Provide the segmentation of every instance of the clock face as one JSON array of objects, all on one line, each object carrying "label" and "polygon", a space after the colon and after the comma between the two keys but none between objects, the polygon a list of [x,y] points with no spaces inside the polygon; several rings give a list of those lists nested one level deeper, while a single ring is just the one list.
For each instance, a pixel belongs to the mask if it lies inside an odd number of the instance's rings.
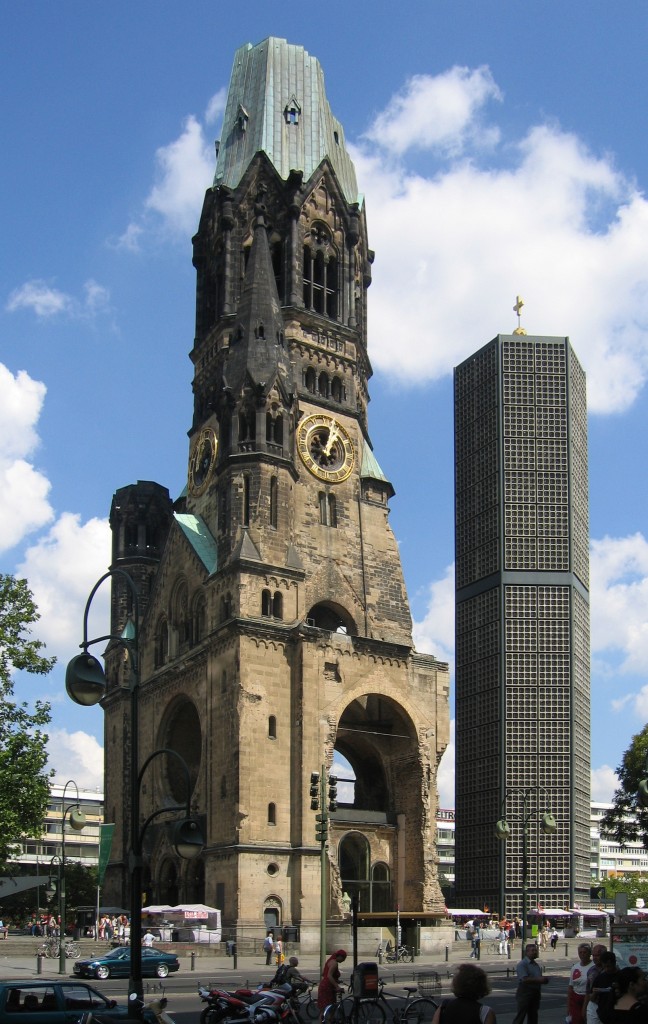
[{"label": "clock face", "polygon": [[355,462],[355,451],[351,437],[344,427],[334,418],[325,414],[315,414],[305,418],[299,425],[297,435],[297,445],[300,456],[304,464],[316,477],[330,483],[338,483],[347,479],[351,473]]},{"label": "clock face", "polygon": [[200,495],[206,488],[216,460],[217,448],[217,438],[212,428],[204,428],[200,433],[192,451],[189,467],[189,486],[193,495]]}]

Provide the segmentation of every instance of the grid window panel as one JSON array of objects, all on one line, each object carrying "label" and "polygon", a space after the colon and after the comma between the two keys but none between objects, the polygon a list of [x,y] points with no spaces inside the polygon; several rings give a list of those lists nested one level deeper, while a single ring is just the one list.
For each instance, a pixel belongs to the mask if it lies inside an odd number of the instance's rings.
[{"label": "grid window panel", "polygon": [[505,614],[507,618],[535,617],[537,613],[537,600],[538,588],[533,586],[523,585],[507,585],[505,588]]},{"label": "grid window panel", "polygon": [[570,683],[570,658],[568,652],[560,653],[551,651],[538,653],[538,676],[542,685],[549,685],[568,687]]},{"label": "grid window panel", "polygon": [[566,404],[567,379],[565,375],[552,375],[540,373],[536,375],[535,381],[536,387],[536,401],[538,405],[542,405],[561,406]]},{"label": "grid window panel", "polygon": [[530,687],[537,685],[538,675],[538,667],[536,654],[530,653],[515,653],[507,652],[506,657],[506,683],[507,687]]},{"label": "grid window panel", "polygon": [[504,439],[504,465],[505,471],[516,470],[535,470],[536,466],[536,450],[535,439],[531,437],[516,436]]},{"label": "grid window panel", "polygon": [[527,619],[519,619],[512,620],[510,619],[505,622],[506,642],[506,647],[507,651],[513,653],[522,651],[525,652],[533,652],[537,650],[538,638],[537,624],[535,620]]},{"label": "grid window panel", "polygon": [[566,505],[568,500],[568,473],[540,472],[537,475],[537,498],[538,504],[557,505]]},{"label": "grid window panel", "polygon": [[533,373],[535,369],[535,343],[522,341],[517,339],[513,342],[509,341],[503,341],[501,350],[502,356],[502,368],[505,373],[518,373],[522,372],[529,373]]},{"label": "grid window panel", "polygon": [[538,650],[545,652],[557,653],[570,651],[571,646],[570,639],[570,624],[568,620],[558,620],[544,619],[539,621],[538,626]]},{"label": "grid window panel", "polygon": [[537,588],[538,606],[538,616],[541,618],[560,618],[564,619],[569,618],[570,612],[570,588],[566,586],[542,585]]},{"label": "grid window panel", "polygon": [[544,538],[539,537],[537,542],[538,546],[538,570],[568,571],[569,567],[569,543],[568,538],[557,539],[548,537]]},{"label": "grid window panel", "polygon": [[536,343],[536,369],[540,372],[558,374],[566,374],[566,346],[564,340],[556,342],[541,341]]},{"label": "grid window panel", "polygon": [[566,443],[563,439],[555,438],[542,438],[538,440],[536,448],[536,466],[539,471],[556,471],[567,472],[569,467],[568,464],[568,452]]},{"label": "grid window panel", "polygon": [[522,405],[510,406],[504,406],[503,427],[505,437],[534,437],[536,432],[536,411],[534,406],[526,406]]},{"label": "grid window panel", "polygon": [[517,569],[532,570],[537,568],[537,547],[535,537],[525,537],[505,536],[505,569]]},{"label": "grid window panel", "polygon": [[552,438],[567,438],[567,413],[566,408],[539,406],[536,409],[536,436],[541,437],[545,436]]},{"label": "grid window panel", "polygon": [[512,404],[523,405],[527,406],[535,403],[535,382],[533,373],[508,374],[504,373],[502,383],[503,400],[505,405]]},{"label": "grid window panel", "polygon": [[546,536],[567,538],[569,534],[569,511],[568,506],[559,506],[543,505],[537,507],[537,530],[538,536]]},{"label": "grid window panel", "polygon": [[536,475],[534,472],[512,471],[505,474],[504,479],[504,497],[505,503],[518,503],[535,504],[536,500]]}]

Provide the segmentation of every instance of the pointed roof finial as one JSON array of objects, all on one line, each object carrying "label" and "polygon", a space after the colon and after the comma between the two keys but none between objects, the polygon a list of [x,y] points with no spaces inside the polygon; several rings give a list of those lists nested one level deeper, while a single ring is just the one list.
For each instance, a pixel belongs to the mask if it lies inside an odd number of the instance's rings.
[{"label": "pointed roof finial", "polygon": [[525,303],[521,296],[517,294],[516,301],[512,311],[516,312],[518,320],[518,326],[512,333],[516,335],[526,335],[527,331],[521,327],[521,310]]}]

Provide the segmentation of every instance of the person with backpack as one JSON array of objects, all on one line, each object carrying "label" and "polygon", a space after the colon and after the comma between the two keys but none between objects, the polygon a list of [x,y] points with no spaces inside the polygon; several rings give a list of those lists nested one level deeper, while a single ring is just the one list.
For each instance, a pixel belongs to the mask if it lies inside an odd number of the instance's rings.
[{"label": "person with backpack", "polygon": [[291,984],[293,996],[299,995],[307,989],[311,982],[302,975],[298,968],[299,962],[297,956],[291,956],[287,965],[283,965],[284,974],[282,984]]},{"label": "person with backpack", "polygon": [[274,934],[272,930],[268,930],[263,943],[263,949],[266,954],[266,966],[271,965],[274,948]]}]

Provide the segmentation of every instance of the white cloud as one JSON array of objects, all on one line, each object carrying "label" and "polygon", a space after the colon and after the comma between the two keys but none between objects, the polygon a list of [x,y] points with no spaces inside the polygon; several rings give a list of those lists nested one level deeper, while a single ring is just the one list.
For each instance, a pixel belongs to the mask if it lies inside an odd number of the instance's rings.
[{"label": "white cloud", "polygon": [[6,306],[7,311],[14,312],[23,309],[31,309],[38,317],[45,318],[69,312],[73,302],[70,297],[42,280],[30,280],[12,292],[9,297]]},{"label": "white cloud", "polygon": [[156,151],[157,181],[146,201],[146,207],[161,215],[169,229],[186,235],[195,232],[205,191],[213,179],[214,169],[214,151],[206,142],[202,127],[194,116],[189,116],[182,133],[177,139]]},{"label": "white cloud", "polygon": [[55,772],[53,781],[58,784],[63,784],[72,777],[81,789],[104,791],[104,765],[103,748],[96,738],[82,731],[78,731],[71,733],[64,729],[50,727],[48,731],[49,741],[47,746],[48,756],[48,768],[53,768]]},{"label": "white cloud", "polygon": [[[494,83],[482,73],[472,95],[466,93],[448,123],[439,123],[439,139],[414,102],[448,86],[447,75],[412,83],[379,114],[354,156],[360,188],[366,194],[371,246],[376,250],[370,324],[371,357],[374,367],[409,384],[421,385],[451,373],[452,367],[499,332],[508,333],[517,325],[512,309],[516,293],[527,299],[522,325],[533,334],[569,335],[588,374],[589,409],[605,413],[628,408],[643,387],[648,371],[648,202],[609,160],[592,154],[577,137],[550,125],[532,126],[518,142],[499,145],[491,154],[473,150],[470,159],[441,159],[435,145],[458,137],[457,147],[475,145],[480,105],[497,94]],[[416,172],[404,160],[394,162],[394,153],[403,153],[414,145],[432,148],[426,166],[419,157]],[[470,76],[452,81],[459,96]],[[414,103],[412,121],[406,101]]]},{"label": "white cloud", "polygon": [[614,770],[607,765],[603,765],[598,768],[593,768],[591,772],[591,799],[595,802],[602,802],[607,803],[611,802],[615,791],[618,786],[618,779]]},{"label": "white cloud", "polygon": [[24,309],[31,310],[39,319],[47,319],[60,315],[64,315],[71,319],[91,319],[100,313],[108,311],[110,307],[109,300],[110,294],[108,289],[89,279],[83,286],[84,298],[77,299],[57,289],[47,282],[35,279],[26,282],[11,293],[6,304],[6,310],[13,313]]},{"label": "white cloud", "polygon": [[450,740],[439,765],[437,776],[437,786],[439,794],[439,807],[447,809],[454,808],[455,804],[455,722],[453,718],[450,723]]},{"label": "white cloud", "polygon": [[454,564],[447,567],[445,575],[439,580],[433,581],[429,586],[429,599],[424,619],[420,622],[414,622],[413,627],[414,642],[417,650],[432,654],[439,660],[454,663],[454,605],[455,597]]},{"label": "white cloud", "polygon": [[462,151],[469,136],[471,141],[491,144],[497,140],[497,134],[492,131],[482,132],[477,121],[477,114],[487,101],[502,98],[488,67],[481,67],[475,70],[456,66],[437,76],[417,75],[409,79],[402,90],[391,99],[386,109],[376,116],[365,137],[391,153],[401,155],[410,149],[437,149],[454,154]]},{"label": "white cloud", "polygon": [[648,543],[640,532],[624,538],[605,537],[591,542],[590,561],[592,624],[592,650],[598,652],[615,652],[621,656],[620,673],[648,673]]},{"label": "white cloud", "polygon": [[214,124],[221,118],[224,113],[227,99],[227,87],[222,87],[217,93],[213,95],[208,103],[205,114],[205,122],[208,124]]},{"label": "white cloud", "polygon": [[45,385],[32,379],[26,372],[20,371],[14,376],[4,365],[0,363],[0,489],[2,496],[0,503],[0,551],[10,550],[32,531],[41,527],[52,519],[53,511],[47,499],[50,488],[49,480],[28,461],[38,445],[39,440],[36,428],[46,393]]},{"label": "white cloud", "polygon": [[[47,533],[26,550],[24,560],[18,568],[18,574],[27,578],[41,616],[38,626],[38,636],[47,646],[48,654],[55,654],[63,663],[78,652],[85,604],[89,593],[97,579],[103,575],[110,561],[111,545],[110,528],[106,520],[92,519],[82,525],[79,515],[64,512]],[[89,625],[90,637],[108,633],[110,586],[108,582],[93,601]]]}]

